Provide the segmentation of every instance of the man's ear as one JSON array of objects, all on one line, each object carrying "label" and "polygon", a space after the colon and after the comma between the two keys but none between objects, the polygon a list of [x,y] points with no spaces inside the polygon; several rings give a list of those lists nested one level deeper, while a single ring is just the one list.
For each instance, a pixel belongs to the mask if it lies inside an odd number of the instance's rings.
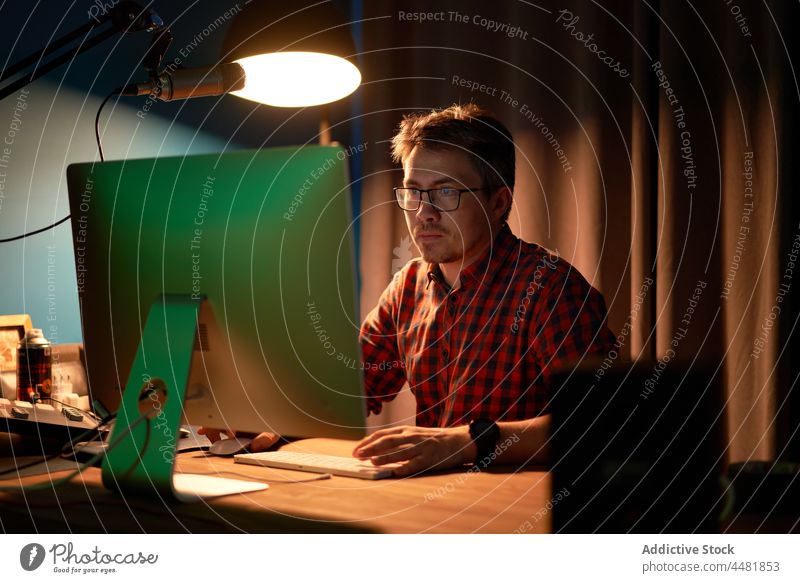
[{"label": "man's ear", "polygon": [[489,210],[492,217],[495,221],[500,221],[501,218],[506,215],[507,210],[511,207],[512,201],[512,193],[509,187],[505,186],[496,189],[492,194],[490,199]]}]

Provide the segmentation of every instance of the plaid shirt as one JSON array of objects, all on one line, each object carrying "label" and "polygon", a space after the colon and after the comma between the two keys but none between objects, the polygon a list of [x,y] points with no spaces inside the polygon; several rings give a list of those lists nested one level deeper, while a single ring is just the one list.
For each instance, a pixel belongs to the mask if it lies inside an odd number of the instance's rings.
[{"label": "plaid shirt", "polygon": [[460,272],[460,287],[450,290],[437,265],[414,259],[398,272],[362,325],[361,338],[369,413],[379,413],[383,402],[392,400],[407,381],[417,402],[416,421],[418,426],[455,426],[480,418],[509,421],[531,418],[546,412],[550,370],[591,355],[605,355],[616,339],[606,325],[605,299],[571,265],[539,246],[519,240],[505,224],[483,256]]}]

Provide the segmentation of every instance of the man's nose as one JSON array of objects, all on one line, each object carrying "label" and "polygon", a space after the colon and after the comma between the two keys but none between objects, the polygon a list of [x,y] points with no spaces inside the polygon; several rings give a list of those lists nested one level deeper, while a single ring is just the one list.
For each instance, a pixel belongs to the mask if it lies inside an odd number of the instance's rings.
[{"label": "man's nose", "polygon": [[420,206],[416,213],[416,219],[420,222],[438,222],[441,217],[441,212],[423,197],[423,198],[420,202]]}]

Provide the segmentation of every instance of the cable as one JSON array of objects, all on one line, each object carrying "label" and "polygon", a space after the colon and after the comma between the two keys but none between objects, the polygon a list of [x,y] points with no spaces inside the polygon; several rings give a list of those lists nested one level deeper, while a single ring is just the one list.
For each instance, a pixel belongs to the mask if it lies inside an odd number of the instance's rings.
[{"label": "cable", "polygon": [[120,89],[116,89],[109,93],[106,97],[102,102],[98,109],[95,120],[95,132],[96,138],[100,159],[101,161],[105,161],[101,143],[100,131],[99,127],[100,117],[102,110],[109,99],[115,95],[120,95]]},{"label": "cable", "polygon": [[[82,413],[89,413],[98,420],[98,425],[94,428],[88,430],[68,440],[58,453],[47,456],[40,460],[35,460],[19,466],[0,471],[0,476],[39,465],[50,461],[57,458],[61,458],[68,453],[68,447],[72,449],[74,455],[74,445],[92,434],[96,432],[99,437],[106,426],[116,418],[117,413],[112,413],[101,419],[92,412],[86,411]],[[148,390],[143,392],[139,399],[140,402],[149,396],[152,390]],[[55,401],[64,405],[61,401],[50,399]]]},{"label": "cable", "polygon": [[89,429],[75,437],[71,438],[61,449],[58,453],[52,454],[41,459],[34,460],[25,464],[18,466],[16,465],[8,469],[0,471],[0,476],[22,470],[51,461],[57,458],[62,458],[68,452],[68,448],[72,447],[74,452],[74,447],[75,443],[87,439],[91,435],[95,433],[99,436],[111,420],[115,417],[112,414],[109,419],[100,421],[96,427]]},{"label": "cable", "polygon": [[48,489],[54,489],[59,486],[68,482],[88,468],[93,467],[95,462],[101,459],[110,451],[118,445],[141,422],[149,419],[149,413],[145,413],[141,415],[132,423],[115,439],[109,444],[105,451],[102,451],[91,458],[83,464],[79,465],[77,469],[64,477],[54,481],[51,480],[34,484],[21,486],[0,486],[0,492],[27,492]]},{"label": "cable", "polygon": [[260,478],[255,476],[232,471],[223,470],[216,472],[198,472],[192,471],[187,473],[194,475],[205,475],[209,476],[226,475],[231,475],[246,479],[246,481],[262,482],[266,482],[270,484],[275,483],[285,484],[304,483],[330,479],[332,478],[332,474],[328,473],[320,474],[311,478],[295,480],[287,479],[282,479]]},{"label": "cable", "polygon": [[68,215],[54,223],[50,225],[27,233],[4,239],[0,239],[0,244],[14,241],[22,239],[49,230],[58,226],[69,219],[70,219],[71,215]]},{"label": "cable", "polygon": [[[105,161],[101,142],[99,123],[102,110],[110,98],[121,93],[119,88],[110,92],[102,102],[98,109],[95,120],[95,133],[100,159],[101,161]],[[2,239],[0,239],[0,244],[11,242],[23,239],[43,232],[54,228],[58,226],[69,219],[71,215],[67,215],[53,224],[24,234]]]}]

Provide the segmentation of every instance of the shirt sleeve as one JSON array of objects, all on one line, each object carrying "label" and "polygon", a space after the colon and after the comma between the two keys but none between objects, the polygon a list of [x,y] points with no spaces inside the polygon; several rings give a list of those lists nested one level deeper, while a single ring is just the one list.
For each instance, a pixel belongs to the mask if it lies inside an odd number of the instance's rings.
[{"label": "shirt sleeve", "polygon": [[368,413],[379,414],[383,403],[393,400],[406,382],[405,361],[399,352],[397,333],[397,319],[402,277],[398,273],[382,294],[377,305],[366,317],[361,327],[359,339],[361,344],[367,405]]},{"label": "shirt sleeve", "polygon": [[574,365],[587,358],[606,356],[616,342],[616,338],[607,325],[607,311],[603,296],[584,279],[574,268],[570,268],[562,277],[555,277],[544,293],[534,318],[534,339],[532,343],[532,355],[536,360],[545,386],[550,390],[550,380],[553,372],[567,365]]}]

